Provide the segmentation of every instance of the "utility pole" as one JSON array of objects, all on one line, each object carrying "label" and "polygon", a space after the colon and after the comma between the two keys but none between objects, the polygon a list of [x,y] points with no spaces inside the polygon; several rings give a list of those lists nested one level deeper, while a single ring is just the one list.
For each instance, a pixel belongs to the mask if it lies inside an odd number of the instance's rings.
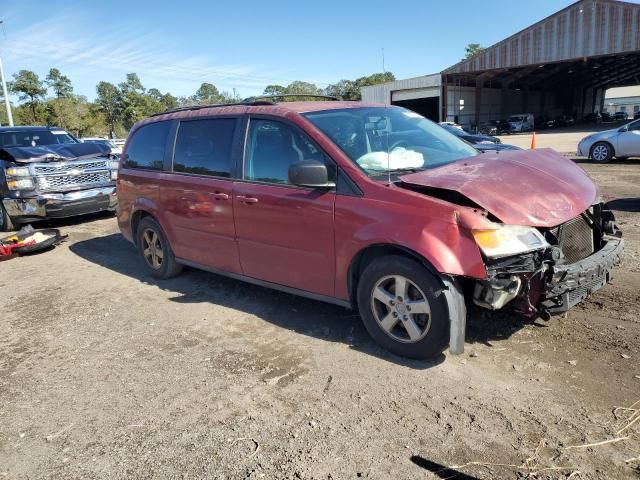
[{"label": "utility pole", "polygon": [[14,126],[9,96],[8,95],[7,87],[3,68],[1,58],[0,59],[0,74],[3,92],[8,120],[9,126],[13,127]]},{"label": "utility pole", "polygon": [[[7,88],[4,71],[1,59],[0,57],[0,74],[3,92],[8,120],[9,126],[13,127],[14,126],[11,108],[10,101]],[[4,24],[4,21],[0,20],[0,24]]]}]

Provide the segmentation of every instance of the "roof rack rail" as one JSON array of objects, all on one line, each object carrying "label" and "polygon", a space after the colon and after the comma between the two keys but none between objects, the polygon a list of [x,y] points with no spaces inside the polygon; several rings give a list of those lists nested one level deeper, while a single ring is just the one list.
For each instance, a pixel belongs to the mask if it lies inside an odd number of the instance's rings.
[{"label": "roof rack rail", "polygon": [[267,101],[250,101],[244,100],[239,102],[224,104],[213,104],[195,105],[179,107],[171,109],[166,110],[162,112],[156,113],[151,115],[151,117],[172,113],[183,111],[187,111],[198,110],[208,108],[219,108],[233,106],[250,106],[269,105],[273,105],[273,102]]},{"label": "roof rack rail", "polygon": [[261,95],[249,97],[243,100],[243,102],[255,102],[259,99],[272,99],[285,98],[294,97],[292,98],[306,97],[319,98],[327,100],[336,101],[340,101],[341,99],[337,97],[333,96],[318,94],[313,94],[302,93],[298,94],[277,94]]}]

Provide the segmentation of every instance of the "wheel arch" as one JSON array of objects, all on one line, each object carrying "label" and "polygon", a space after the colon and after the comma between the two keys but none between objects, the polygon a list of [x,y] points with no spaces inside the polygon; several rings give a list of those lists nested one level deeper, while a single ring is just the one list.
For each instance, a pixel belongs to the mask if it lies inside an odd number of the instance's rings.
[{"label": "wheel arch", "polygon": [[148,211],[143,209],[139,209],[134,212],[131,219],[131,226],[132,236],[134,240],[134,243],[137,243],[137,233],[138,227],[141,221],[145,218],[149,217],[158,222],[158,220],[152,213]]},{"label": "wheel arch", "polygon": [[598,140],[593,143],[589,149],[589,156],[590,160],[592,157],[592,152],[595,147],[599,144],[607,144],[611,149],[612,153],[612,157],[616,157],[616,150],[614,145],[611,139],[607,138],[607,139]]},{"label": "wheel arch", "polygon": [[347,278],[347,284],[349,295],[349,299],[353,307],[357,309],[357,290],[359,278],[366,267],[377,258],[390,255],[400,255],[417,261],[421,264],[437,278],[441,281],[441,277],[439,272],[428,259],[411,249],[400,245],[383,243],[378,243],[367,246],[358,252],[353,258],[349,266]]}]

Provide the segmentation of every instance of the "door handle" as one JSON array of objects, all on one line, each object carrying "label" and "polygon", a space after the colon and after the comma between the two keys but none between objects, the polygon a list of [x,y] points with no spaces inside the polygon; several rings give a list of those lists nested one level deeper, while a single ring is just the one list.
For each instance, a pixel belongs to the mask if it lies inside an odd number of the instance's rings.
[{"label": "door handle", "polygon": [[237,198],[237,199],[246,204],[253,204],[258,203],[258,199],[257,198],[243,195],[239,195],[235,197]]},{"label": "door handle", "polygon": [[229,199],[229,195],[225,193],[217,192],[213,194],[214,199],[219,200],[227,200]]}]

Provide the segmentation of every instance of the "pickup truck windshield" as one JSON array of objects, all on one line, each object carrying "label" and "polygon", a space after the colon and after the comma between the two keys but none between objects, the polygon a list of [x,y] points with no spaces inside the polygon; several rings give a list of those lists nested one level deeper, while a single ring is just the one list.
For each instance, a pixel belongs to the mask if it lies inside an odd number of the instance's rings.
[{"label": "pickup truck windshield", "polygon": [[478,151],[436,124],[414,112],[400,107],[362,107],[305,113],[304,116],[331,139],[348,157],[369,175],[377,175],[391,171],[421,170],[436,167],[465,158],[478,155]]},{"label": "pickup truck windshield", "polygon": [[0,132],[0,148],[19,147],[33,147],[60,144],[78,143],[73,137],[63,130],[48,130],[44,129],[42,130],[14,131]]}]

